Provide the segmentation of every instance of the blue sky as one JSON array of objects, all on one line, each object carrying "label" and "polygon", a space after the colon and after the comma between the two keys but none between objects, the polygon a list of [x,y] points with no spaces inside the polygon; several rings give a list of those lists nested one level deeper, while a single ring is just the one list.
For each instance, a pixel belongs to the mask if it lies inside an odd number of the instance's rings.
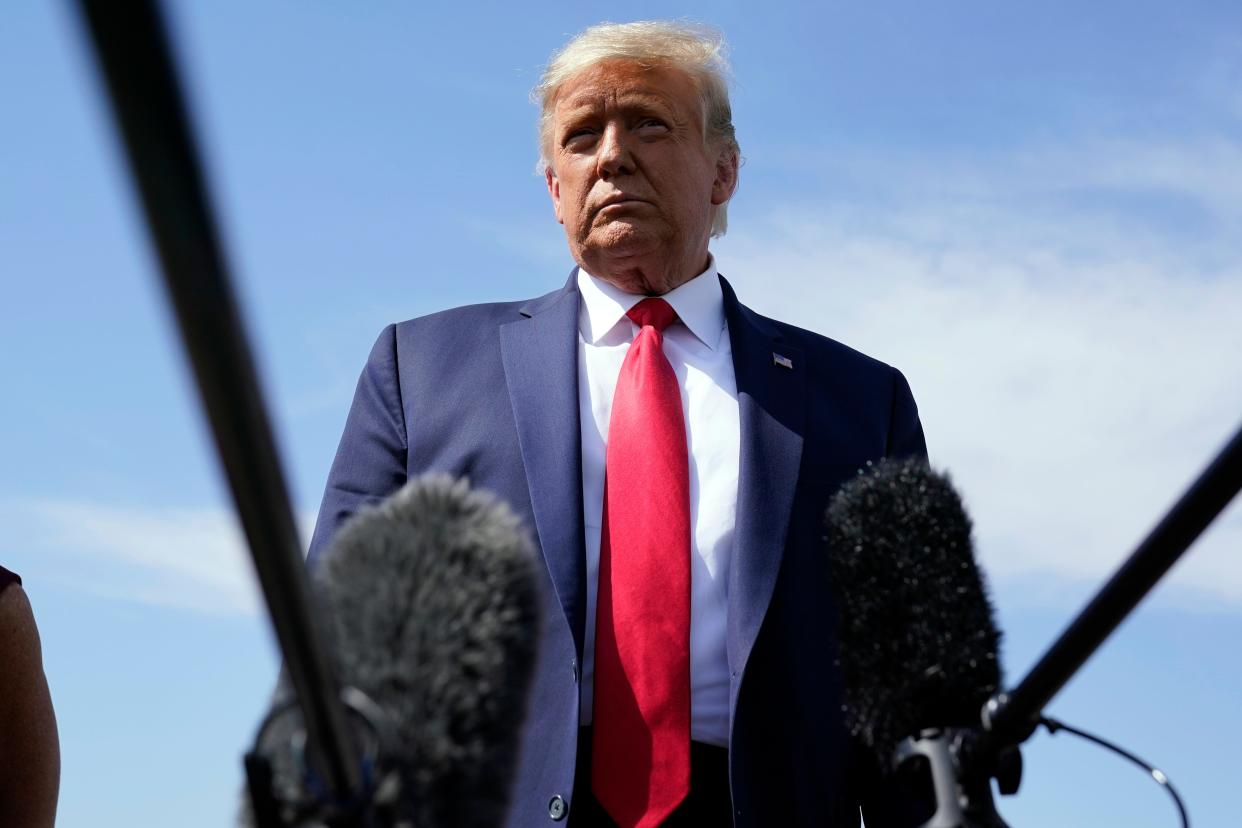
[{"label": "blue sky", "polygon": [[[971,508],[1006,635],[1006,671],[1016,680],[1242,420],[1242,7],[1233,2],[776,4],[710,3],[567,4],[327,4],[172,3],[173,20],[216,197],[300,518],[310,527],[361,363],[383,324],[465,302],[528,297],[560,286],[571,265],[535,169],[534,108],[526,99],[543,59],[572,33],[601,20],[683,16],[723,27],[733,47],[735,123],[746,160],[727,237],[714,246],[721,269],[753,308],[838,338],[904,369],[919,401],[934,462],[953,473]],[[232,817],[241,760],[272,683],[276,657],[96,84],[68,4],[15,0],[0,15],[0,377],[1,561],[24,575],[39,618],[63,742],[62,825],[222,825]],[[1183,791],[1197,826],[1236,823],[1232,745],[1242,731],[1236,644],[1242,636],[1242,511],[1235,505],[1054,704],[1052,714],[1107,735],[1163,766]],[[1022,793],[1000,805],[1012,825],[1173,826],[1173,808],[1142,774],[1067,736],[1031,741]]]}]

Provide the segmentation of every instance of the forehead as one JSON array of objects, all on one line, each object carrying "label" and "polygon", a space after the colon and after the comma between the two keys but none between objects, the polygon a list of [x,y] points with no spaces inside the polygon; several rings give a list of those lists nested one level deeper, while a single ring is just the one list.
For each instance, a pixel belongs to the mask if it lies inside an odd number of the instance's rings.
[{"label": "forehead", "polygon": [[628,105],[653,105],[688,110],[698,109],[701,105],[698,87],[693,78],[681,69],[664,64],[646,64],[631,60],[609,60],[592,65],[568,79],[558,92],[554,111],[558,117],[576,111]]}]

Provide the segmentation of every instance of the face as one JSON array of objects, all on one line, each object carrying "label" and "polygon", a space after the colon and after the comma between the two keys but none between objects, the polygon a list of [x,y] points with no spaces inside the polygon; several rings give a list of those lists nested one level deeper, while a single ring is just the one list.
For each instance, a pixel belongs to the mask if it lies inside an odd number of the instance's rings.
[{"label": "face", "polygon": [[629,60],[603,62],[566,81],[555,102],[550,140],[547,184],[558,221],[564,224],[571,254],[587,271],[633,293],[662,294],[703,271],[714,206],[726,203],[736,186],[737,160],[733,153],[704,146],[702,99],[693,79],[678,69],[658,65],[647,67]]}]

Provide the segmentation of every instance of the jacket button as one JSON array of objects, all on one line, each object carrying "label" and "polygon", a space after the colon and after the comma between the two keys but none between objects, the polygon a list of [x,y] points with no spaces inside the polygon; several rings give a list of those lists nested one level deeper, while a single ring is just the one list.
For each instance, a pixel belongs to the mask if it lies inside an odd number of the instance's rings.
[{"label": "jacket button", "polygon": [[580,679],[580,673],[578,661],[576,658],[572,660],[571,665],[574,681],[576,683],[578,683]]},{"label": "jacket button", "polygon": [[561,821],[567,816],[568,810],[567,802],[559,795],[554,795],[549,802],[548,811],[549,817],[554,821]]}]

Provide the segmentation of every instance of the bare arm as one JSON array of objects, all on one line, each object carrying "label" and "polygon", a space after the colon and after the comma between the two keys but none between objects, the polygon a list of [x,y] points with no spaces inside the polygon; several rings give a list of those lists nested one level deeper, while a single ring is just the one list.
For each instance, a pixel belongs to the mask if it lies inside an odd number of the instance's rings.
[{"label": "bare arm", "polygon": [[54,711],[42,663],[40,640],[28,598],[21,586],[13,585],[0,592],[0,825],[50,827],[54,824],[59,785],[60,761],[58,737]]}]

